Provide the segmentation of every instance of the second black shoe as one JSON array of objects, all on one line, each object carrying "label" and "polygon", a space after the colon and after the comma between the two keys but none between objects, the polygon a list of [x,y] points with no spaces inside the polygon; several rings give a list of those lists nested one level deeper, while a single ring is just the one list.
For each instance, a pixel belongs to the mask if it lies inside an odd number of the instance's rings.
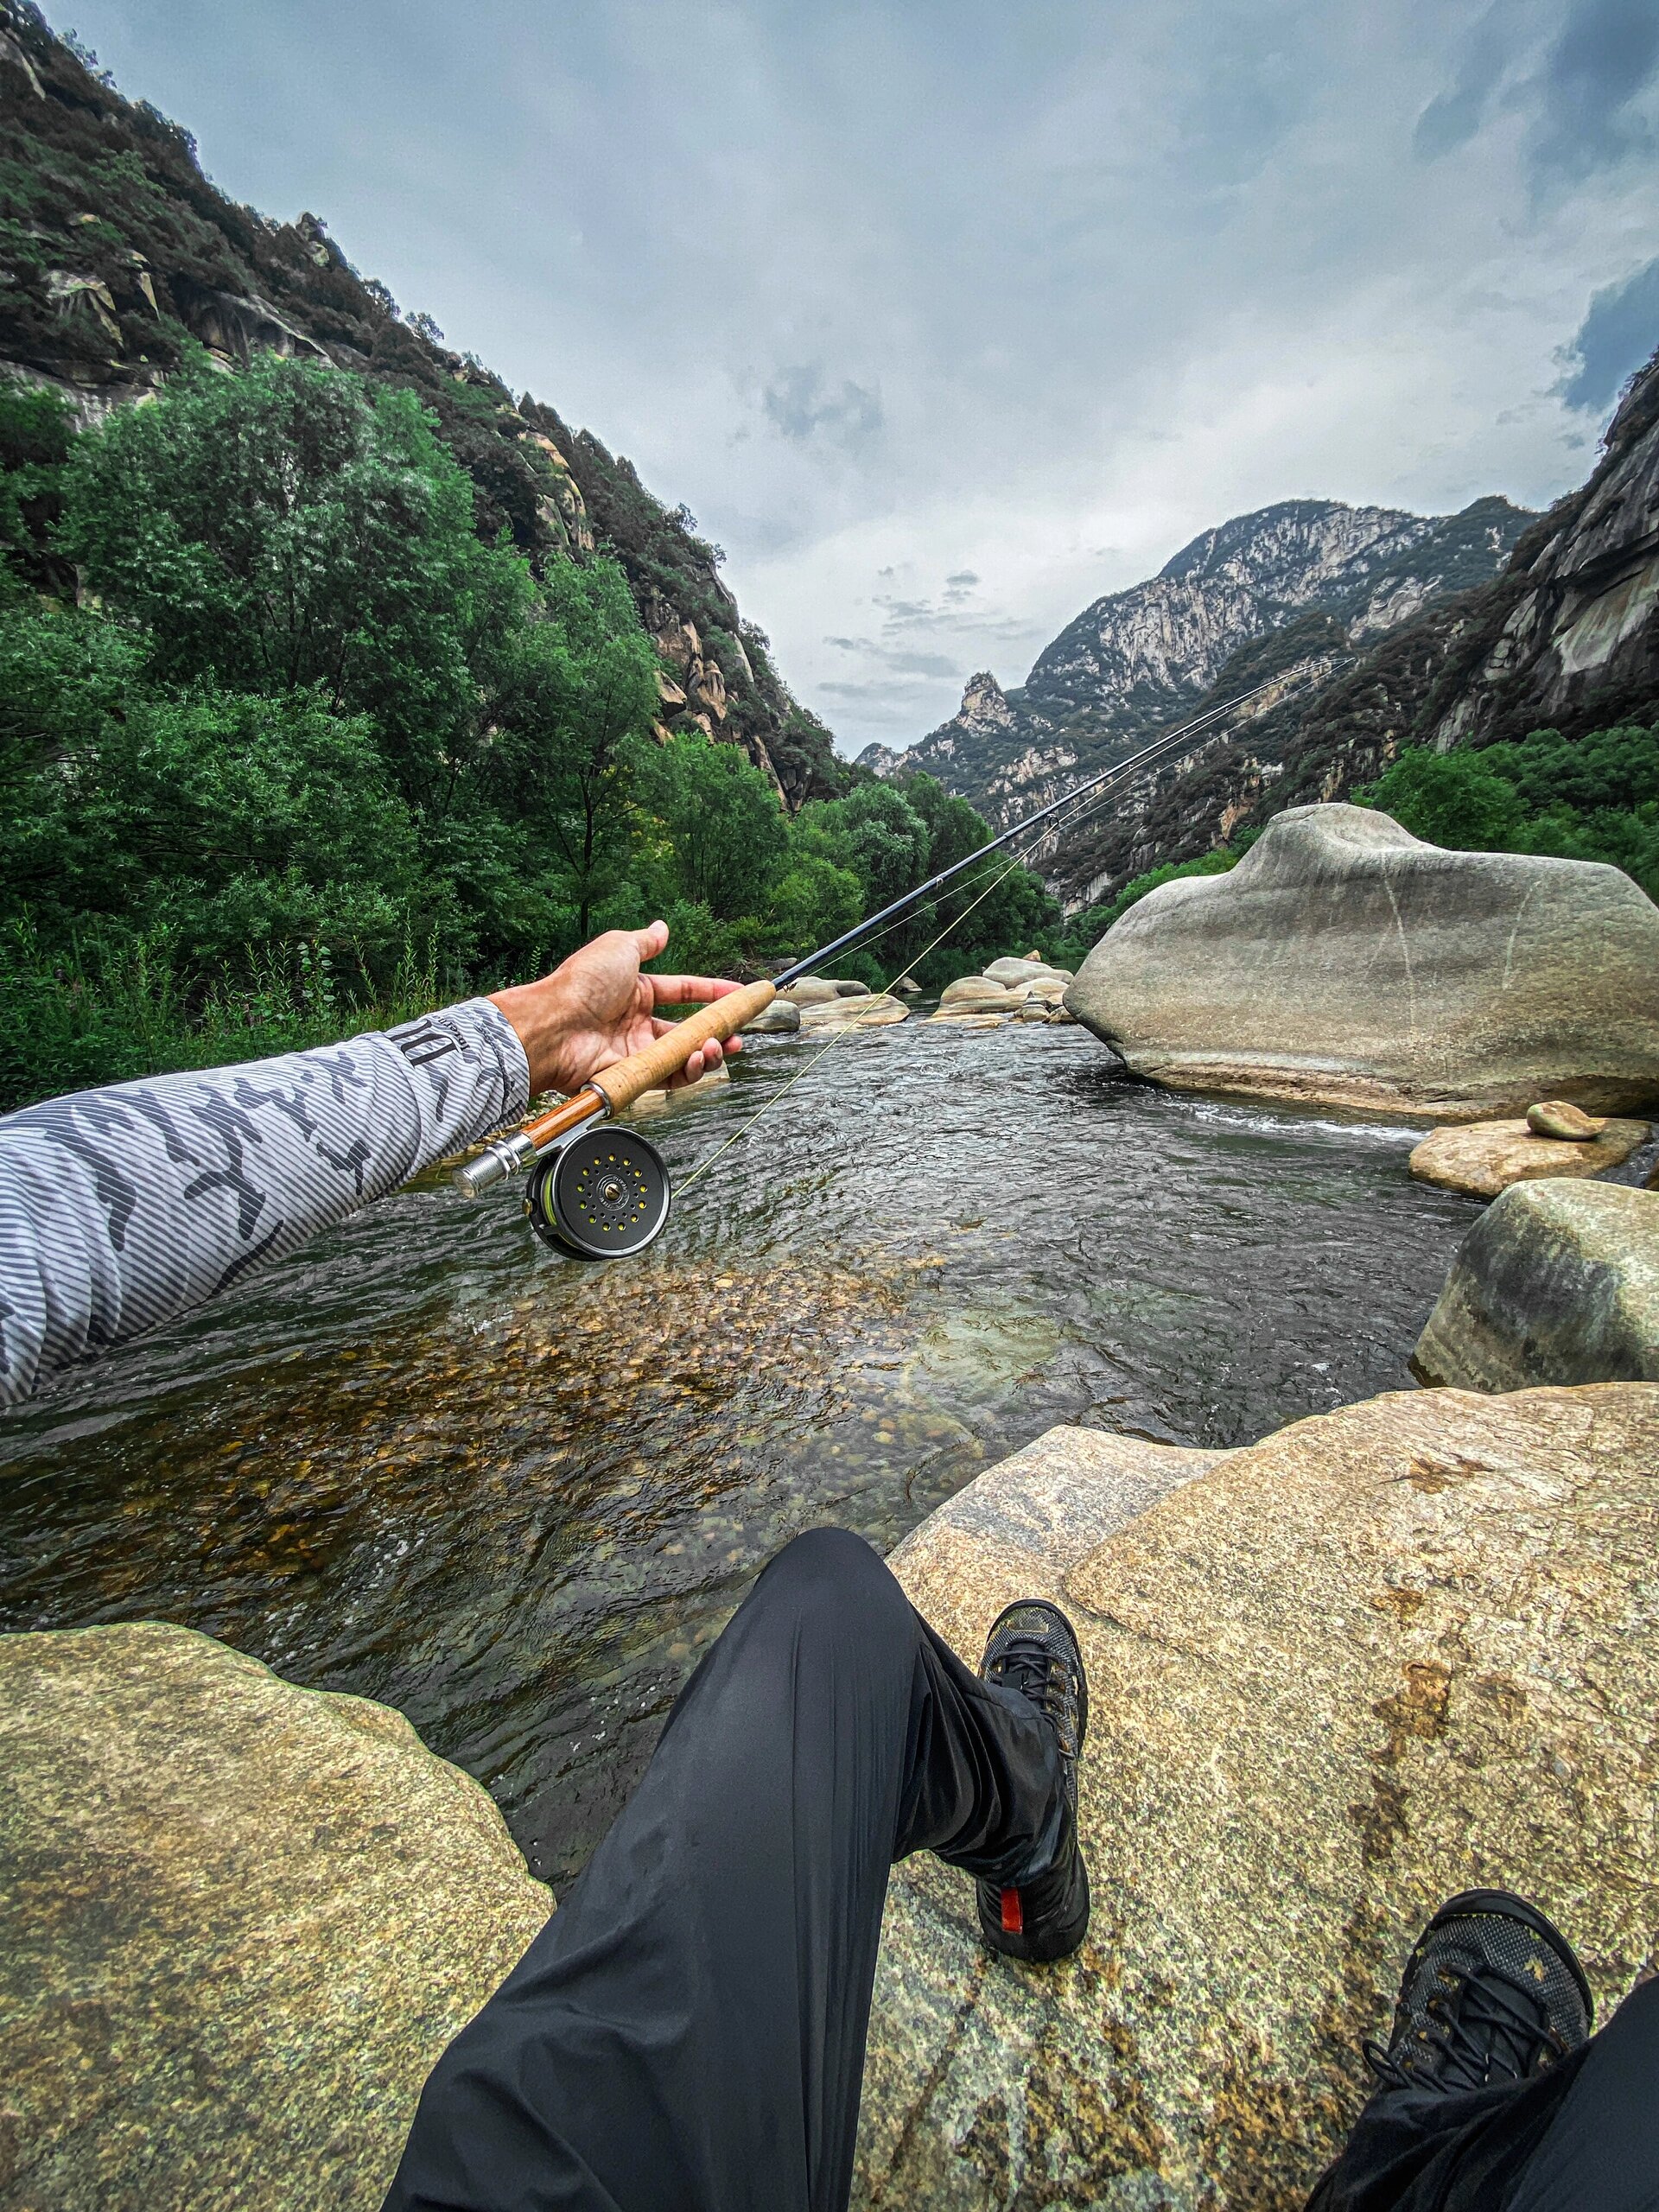
[{"label": "second black shoe", "polygon": [[1382,2082],[1392,2088],[1458,2094],[1501,2082],[1522,2081],[1542,2072],[1589,2039],[1593,2010],[1591,1993],[1571,1946],[1539,1910],[1508,1891],[1482,1890],[1462,1893],[1444,1905],[1429,1923],[1406,1964],[1387,2053],[1368,2044],[1364,2053]]},{"label": "second black shoe", "polygon": [[1061,1610],[1045,1599],[1018,1600],[1004,1610],[991,1629],[980,1670],[982,1679],[1026,1696],[1052,1726],[1058,1740],[1065,1798],[1058,1850],[1051,1870],[1015,1888],[976,1882],[978,1915],[985,1941],[1007,1956],[1038,1962],[1053,1961],[1074,1953],[1084,1939],[1090,1915],[1088,1878],[1077,1836],[1077,1766],[1086,1732],[1088,1708],[1087,1679],[1076,1636]]}]

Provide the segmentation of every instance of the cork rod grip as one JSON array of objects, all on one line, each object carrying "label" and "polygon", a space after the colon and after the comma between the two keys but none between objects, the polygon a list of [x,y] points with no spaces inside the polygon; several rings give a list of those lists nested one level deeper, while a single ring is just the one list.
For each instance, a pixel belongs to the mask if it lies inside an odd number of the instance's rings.
[{"label": "cork rod grip", "polygon": [[777,993],[771,981],[764,980],[743,987],[696,1011],[645,1048],[591,1078],[590,1087],[601,1092],[613,1114],[622,1113],[645,1091],[663,1086],[682,1070],[694,1051],[713,1038],[724,1042],[770,1005]]}]

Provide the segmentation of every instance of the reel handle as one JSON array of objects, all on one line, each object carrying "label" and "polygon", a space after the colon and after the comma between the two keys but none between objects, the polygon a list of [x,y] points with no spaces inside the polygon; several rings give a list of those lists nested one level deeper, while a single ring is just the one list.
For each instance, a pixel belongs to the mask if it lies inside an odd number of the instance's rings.
[{"label": "reel handle", "polygon": [[777,993],[772,981],[764,979],[740,988],[698,1009],[647,1046],[591,1078],[588,1088],[601,1093],[613,1116],[624,1111],[645,1092],[663,1086],[683,1068],[692,1053],[711,1039],[725,1042],[771,1004]]}]

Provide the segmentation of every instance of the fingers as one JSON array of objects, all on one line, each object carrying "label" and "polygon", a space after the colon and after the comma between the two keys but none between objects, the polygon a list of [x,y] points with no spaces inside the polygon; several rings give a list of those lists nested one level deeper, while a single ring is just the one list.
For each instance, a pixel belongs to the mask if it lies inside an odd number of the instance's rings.
[{"label": "fingers", "polygon": [[639,961],[643,963],[658,955],[665,948],[670,934],[667,924],[659,918],[642,929],[628,932],[634,939]]},{"label": "fingers", "polygon": [[718,999],[738,988],[740,985],[728,979],[718,979],[696,976],[653,976],[644,979],[652,986],[653,1002],[659,1005],[671,1005],[709,1002]]}]

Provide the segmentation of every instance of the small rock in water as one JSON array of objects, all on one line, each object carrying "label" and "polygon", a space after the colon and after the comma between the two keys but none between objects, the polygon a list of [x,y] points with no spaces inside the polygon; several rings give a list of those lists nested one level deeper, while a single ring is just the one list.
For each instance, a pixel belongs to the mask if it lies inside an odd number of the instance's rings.
[{"label": "small rock in water", "polygon": [[921,987],[908,975],[897,979],[892,986],[893,991],[909,996],[921,995]]},{"label": "small rock in water", "polygon": [[1608,1126],[1606,1117],[1592,1116],[1571,1102],[1547,1101],[1531,1104],[1525,1116],[1529,1128],[1537,1136],[1580,1142],[1588,1141],[1602,1135]]},{"label": "small rock in water", "polygon": [[869,995],[868,986],[861,981],[854,979],[839,979],[834,981],[834,988],[837,996],[843,998]]},{"label": "small rock in water", "polygon": [[840,996],[838,987],[833,982],[819,977],[805,977],[788,986],[778,995],[800,1007],[826,1003]]},{"label": "small rock in water", "polygon": [[778,997],[753,1020],[744,1026],[743,1034],[793,1033],[801,1027],[801,1012],[798,1003],[785,997]]},{"label": "small rock in water", "polygon": [[944,1008],[925,1018],[927,1023],[981,1029],[1003,1027],[1007,1015],[1002,1012],[991,1012],[972,1009],[964,1010],[958,1007],[947,1010]]}]

